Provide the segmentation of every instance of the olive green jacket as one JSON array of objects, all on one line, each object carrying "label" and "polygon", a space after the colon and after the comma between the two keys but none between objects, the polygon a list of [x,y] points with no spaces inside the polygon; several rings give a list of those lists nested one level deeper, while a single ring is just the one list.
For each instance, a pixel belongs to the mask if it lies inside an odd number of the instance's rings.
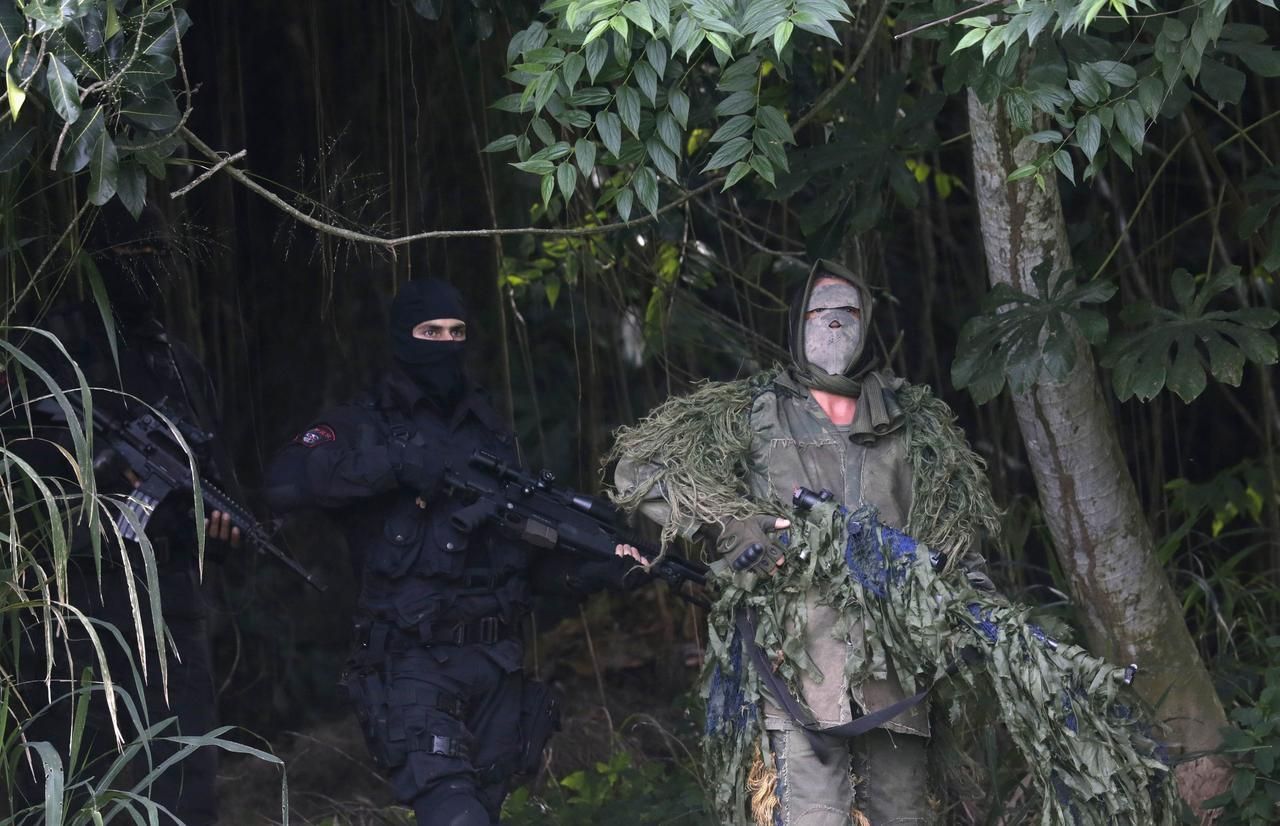
[{"label": "olive green jacket", "polygon": [[[817,491],[830,490],[841,504],[853,509],[865,504],[876,507],[884,524],[904,530],[911,503],[912,477],[903,427],[878,436],[866,425],[868,405],[858,403],[853,424],[841,428],[833,424],[810,392],[784,372],[775,379],[773,387],[755,398],[750,413],[753,434],[753,464],[758,470],[749,476],[749,484],[756,501],[790,502],[794,489],[801,486]],[[850,639],[835,639],[830,631],[839,625],[835,607],[820,604],[813,594],[806,601],[808,628],[795,630],[805,635],[806,650],[821,675],[806,676],[802,684],[803,699],[821,725],[837,725],[851,720],[858,709],[869,713],[891,704],[916,691],[904,691],[897,680],[868,680],[861,686],[850,685],[844,664],[852,645],[861,645],[860,626],[855,626]],[[885,725],[891,730],[928,735],[928,715],[921,705]],[[766,702],[766,727],[777,728],[786,714],[771,702]]]},{"label": "olive green jacket", "polygon": [[[868,405],[859,403],[852,425],[841,428],[833,424],[808,390],[783,371],[754,398],[748,413],[752,437],[747,484],[753,499],[762,509],[788,513],[794,488],[801,486],[817,491],[830,490],[841,503],[852,509],[867,504],[875,506],[885,524],[905,530],[912,497],[912,471],[908,458],[906,432],[902,426],[879,436],[866,425]],[[855,711],[871,712],[891,704],[917,689],[903,690],[896,680],[868,680],[861,686],[852,686],[845,673],[845,661],[851,646],[862,644],[859,638],[835,639],[829,631],[837,625],[834,608],[817,603],[816,597],[807,600],[808,628],[795,630],[805,635],[807,652],[820,672],[803,680],[803,699],[821,725],[835,725],[852,720]],[[657,469],[625,457],[616,466],[614,484],[621,493],[646,486]],[[648,518],[665,526],[672,515],[662,485],[652,486],[638,509]],[[928,735],[928,714],[920,707],[885,725],[890,730]],[[786,713],[767,702],[766,724],[781,725]],[[688,539],[703,526],[687,519],[677,530]],[[890,389],[885,389],[887,406],[897,406]],[[698,450],[700,446],[691,443],[686,450]]]}]

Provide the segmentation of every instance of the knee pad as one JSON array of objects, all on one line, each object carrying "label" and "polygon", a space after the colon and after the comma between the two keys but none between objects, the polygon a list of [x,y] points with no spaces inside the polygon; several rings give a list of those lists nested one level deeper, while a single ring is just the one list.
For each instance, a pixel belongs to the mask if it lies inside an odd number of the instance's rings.
[{"label": "knee pad", "polygon": [[429,793],[418,798],[414,803],[414,809],[417,822],[421,826],[481,826],[490,826],[494,823],[484,805],[476,798],[471,790],[453,789],[442,789],[433,793]]}]

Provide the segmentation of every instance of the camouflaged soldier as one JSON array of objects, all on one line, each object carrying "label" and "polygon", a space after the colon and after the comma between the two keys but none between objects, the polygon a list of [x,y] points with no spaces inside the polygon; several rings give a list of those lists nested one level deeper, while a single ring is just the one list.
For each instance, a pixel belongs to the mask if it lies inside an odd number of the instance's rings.
[{"label": "camouflaged soldier", "polygon": [[[872,298],[860,278],[834,262],[818,261],[791,307],[791,366],[744,381],[706,385],[684,399],[673,399],[636,427],[621,431],[613,452],[618,503],[663,524],[665,535],[716,534],[722,559],[712,567],[748,589],[755,578],[773,575],[788,559],[778,538],[795,489],[828,490],[847,507],[874,506],[885,524],[930,534],[912,503],[917,491],[966,484],[976,506],[957,518],[962,525],[941,547],[966,554],[975,578],[980,558],[972,553],[977,527],[995,528],[995,512],[978,459],[963,442],[944,405],[884,370],[849,376],[864,351]],[[767,734],[776,774],[775,794],[755,806],[756,822],[832,826],[853,822],[855,808],[875,826],[931,823],[934,818],[927,791],[927,745],[930,732],[926,706],[917,706],[852,741],[802,730],[765,689],[759,720]],[[829,728],[890,706],[917,690],[895,679],[851,679],[845,668],[850,646],[859,645],[860,625],[843,638],[832,635],[841,617],[808,592],[805,627],[787,629],[800,637],[814,668],[800,679],[801,699],[819,725]],[[908,436],[913,427],[938,440],[927,468],[913,447],[927,440]],[[741,822],[742,805],[721,814],[730,822]],[[741,792],[727,789],[717,800],[738,800]],[[731,770],[725,782],[746,784]],[[726,640],[732,629],[711,629]],[[662,444],[680,444],[679,452],[663,449]],[[698,467],[697,456],[711,457]]]}]

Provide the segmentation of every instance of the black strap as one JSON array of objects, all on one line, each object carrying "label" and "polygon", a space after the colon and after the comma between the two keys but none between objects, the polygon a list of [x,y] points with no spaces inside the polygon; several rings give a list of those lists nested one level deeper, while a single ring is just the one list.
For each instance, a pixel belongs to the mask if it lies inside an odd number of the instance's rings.
[{"label": "black strap", "polygon": [[[762,680],[778,703],[794,722],[804,730],[816,752],[821,754],[828,749],[815,735],[848,739],[859,736],[884,725],[923,702],[931,691],[931,686],[911,696],[846,723],[830,727],[821,727],[792,694],[785,682],[770,665],[762,648],[755,643],[756,627],[754,612],[748,609],[738,611],[736,622],[738,634]],[[962,662],[971,664],[982,658],[976,649],[967,647],[961,650]],[[962,663],[953,663],[947,667],[946,676],[951,676],[959,671]]]}]

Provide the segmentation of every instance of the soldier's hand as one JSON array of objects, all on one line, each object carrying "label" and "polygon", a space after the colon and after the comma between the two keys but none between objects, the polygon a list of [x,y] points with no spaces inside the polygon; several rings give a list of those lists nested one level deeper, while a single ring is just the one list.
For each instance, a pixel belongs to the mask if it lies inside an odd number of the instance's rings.
[{"label": "soldier's hand", "polygon": [[233,526],[230,514],[215,510],[208,515],[205,520],[205,528],[207,539],[227,544],[233,548],[239,548],[242,541],[241,530],[237,527]]},{"label": "soldier's hand", "polygon": [[640,553],[638,549],[633,546],[625,544],[618,544],[615,549],[615,556],[625,558],[630,558],[641,564],[645,564],[647,561]]},{"label": "soldier's hand", "polygon": [[784,550],[772,534],[791,526],[789,520],[772,516],[760,515],[741,519],[729,519],[724,522],[717,546],[720,552],[727,558],[730,568],[738,572],[752,572],[773,575],[784,562]]}]

